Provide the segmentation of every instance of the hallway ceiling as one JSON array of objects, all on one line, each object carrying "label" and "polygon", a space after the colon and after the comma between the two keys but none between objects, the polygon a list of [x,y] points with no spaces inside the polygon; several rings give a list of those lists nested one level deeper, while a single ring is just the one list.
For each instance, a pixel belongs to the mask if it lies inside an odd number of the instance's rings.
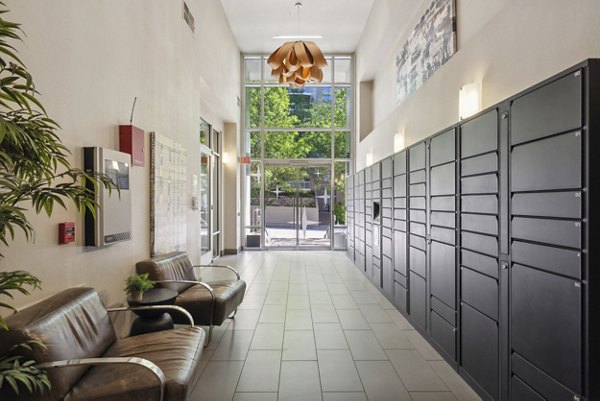
[{"label": "hallway ceiling", "polygon": [[[241,52],[246,53],[270,53],[288,39],[272,39],[277,35],[294,35],[298,34],[297,12],[294,6],[295,0],[221,0],[232,30]],[[300,10],[300,35],[321,35],[323,39],[307,39],[315,41],[324,52],[331,53],[354,52],[356,48],[373,4],[373,0],[302,0],[303,5]]]}]

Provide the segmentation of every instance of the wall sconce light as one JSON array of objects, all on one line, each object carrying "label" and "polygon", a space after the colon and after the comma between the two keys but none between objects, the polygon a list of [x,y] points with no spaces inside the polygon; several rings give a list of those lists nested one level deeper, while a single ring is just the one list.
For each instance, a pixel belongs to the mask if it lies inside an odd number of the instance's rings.
[{"label": "wall sconce light", "polygon": [[459,119],[462,120],[471,116],[481,111],[482,107],[482,82],[475,82],[462,86],[459,91]]},{"label": "wall sconce light", "polygon": [[404,149],[405,135],[403,132],[399,132],[394,135],[394,153],[398,152]]},{"label": "wall sconce light", "polygon": [[366,154],[366,166],[369,166],[373,164],[373,155],[371,151]]},{"label": "wall sconce light", "polygon": [[229,164],[230,162],[230,158],[228,153],[227,152],[223,152],[222,155],[222,163],[225,164]]}]

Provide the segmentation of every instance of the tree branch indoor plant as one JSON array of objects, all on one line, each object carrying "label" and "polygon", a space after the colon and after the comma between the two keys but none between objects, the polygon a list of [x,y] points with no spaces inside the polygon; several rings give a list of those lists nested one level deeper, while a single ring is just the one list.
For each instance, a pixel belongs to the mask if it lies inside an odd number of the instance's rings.
[{"label": "tree branch indoor plant", "polygon": [[[116,188],[107,176],[89,174],[80,169],[72,168],[68,158],[70,153],[57,134],[58,124],[48,116],[40,101],[31,76],[12,43],[20,41],[22,33],[19,24],[5,20],[3,16],[8,12],[4,3],[0,3],[0,243],[6,246],[14,239],[17,231],[22,231],[28,240],[34,239],[35,231],[27,216],[27,210],[32,209],[37,213],[44,212],[51,217],[56,203],[66,209],[65,200],[70,201],[82,213],[87,209],[94,213],[95,200],[93,192],[84,186],[90,180],[95,185],[103,185],[110,190]],[[24,389],[32,393],[50,389],[50,383],[45,373],[35,367],[34,362],[18,354],[23,348],[44,347],[38,342],[20,344],[5,355],[0,355],[0,386],[9,385],[17,395]],[[40,288],[40,280],[25,271],[0,271],[0,308],[15,309],[4,298],[14,298],[11,293],[18,292],[28,295],[29,291]],[[8,328],[5,321],[0,315],[0,333]]]}]

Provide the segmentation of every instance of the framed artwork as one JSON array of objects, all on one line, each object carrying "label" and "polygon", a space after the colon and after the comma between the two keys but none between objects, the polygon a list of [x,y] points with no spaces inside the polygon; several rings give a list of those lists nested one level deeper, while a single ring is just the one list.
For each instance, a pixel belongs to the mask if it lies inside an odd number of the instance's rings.
[{"label": "framed artwork", "polygon": [[184,147],[175,141],[153,132],[151,136],[151,247],[152,256],[177,251],[185,251],[187,240],[186,201],[186,151]]},{"label": "framed artwork", "polygon": [[402,48],[396,58],[396,87],[397,101],[400,102],[421,86],[435,71],[448,61],[456,51],[456,9],[455,0],[432,0],[431,4],[419,21]]}]

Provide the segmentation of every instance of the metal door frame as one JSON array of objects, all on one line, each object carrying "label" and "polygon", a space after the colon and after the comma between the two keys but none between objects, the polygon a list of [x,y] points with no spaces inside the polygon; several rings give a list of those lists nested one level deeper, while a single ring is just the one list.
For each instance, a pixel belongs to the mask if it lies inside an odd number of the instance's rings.
[{"label": "metal door frame", "polygon": [[[266,190],[265,170],[269,167],[280,167],[307,168],[312,168],[325,167],[329,169],[329,182],[327,187],[331,195],[331,201],[333,201],[333,171],[334,165],[332,160],[305,159],[301,160],[279,160],[265,159],[261,165],[261,175],[262,179],[261,186],[261,214],[263,218],[261,230],[261,249],[266,250],[333,250],[334,243],[333,238],[334,233],[333,218],[333,208],[330,206],[329,217],[329,225],[330,233],[328,246],[316,246],[300,245],[299,232],[298,224],[295,224],[296,238],[296,246],[266,246],[265,242],[266,236],[266,226],[265,222],[266,214],[265,196]],[[294,202],[294,220],[296,223],[299,219],[299,209],[297,205],[297,196]]]}]

